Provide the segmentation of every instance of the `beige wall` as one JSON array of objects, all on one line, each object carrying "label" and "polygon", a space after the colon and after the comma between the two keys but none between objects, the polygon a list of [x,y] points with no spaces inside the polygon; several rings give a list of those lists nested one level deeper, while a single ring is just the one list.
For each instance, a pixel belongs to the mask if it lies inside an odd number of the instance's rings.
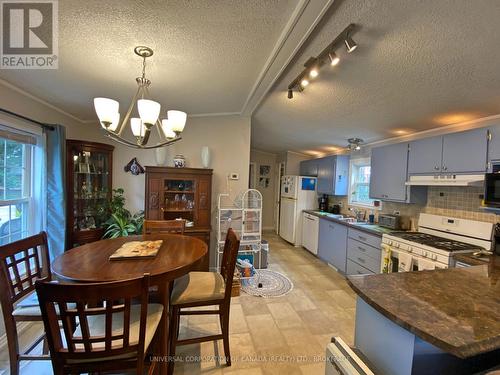
[{"label": "beige wall", "polygon": [[288,175],[299,175],[300,173],[300,162],[306,160],[310,159],[310,156],[290,151],[287,151],[286,156],[285,174]]},{"label": "beige wall", "polygon": [[[263,197],[263,229],[273,229],[274,225],[274,213],[276,174],[276,165],[277,155],[257,150],[251,150],[250,157],[251,162],[255,163],[256,173],[256,179],[257,183],[256,187],[261,193]],[[271,167],[270,173],[263,178],[269,178],[269,184],[266,188],[259,183],[261,175],[260,174],[260,165],[266,165]]]}]

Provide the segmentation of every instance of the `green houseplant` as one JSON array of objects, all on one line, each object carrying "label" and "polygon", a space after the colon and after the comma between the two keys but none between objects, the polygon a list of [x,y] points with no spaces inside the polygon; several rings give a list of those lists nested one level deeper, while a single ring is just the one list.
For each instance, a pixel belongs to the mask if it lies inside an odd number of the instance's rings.
[{"label": "green houseplant", "polygon": [[132,215],[129,210],[125,208],[124,188],[117,188],[117,189],[113,189],[112,198],[109,204],[110,217],[105,223],[104,225],[106,229],[103,238],[114,238],[132,235],[141,234],[144,220],[144,212],[140,211]]}]

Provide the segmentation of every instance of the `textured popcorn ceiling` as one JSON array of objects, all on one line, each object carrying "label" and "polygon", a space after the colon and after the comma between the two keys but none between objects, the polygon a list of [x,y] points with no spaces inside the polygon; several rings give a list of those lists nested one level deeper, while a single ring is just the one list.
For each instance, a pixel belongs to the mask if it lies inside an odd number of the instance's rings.
[{"label": "textured popcorn ceiling", "polygon": [[95,120],[92,101],[94,96],[107,96],[120,100],[122,114],[126,110],[136,87],[135,78],[141,74],[141,59],[132,52],[136,45],[147,45],[154,49],[155,54],[149,61],[147,76],[152,80],[151,93],[165,108],[178,108],[191,114],[233,112],[240,112],[267,59],[297,4],[297,0],[191,0],[178,1],[152,0],[64,0],[59,2],[59,70],[0,70],[1,78],[84,120]]},{"label": "textured popcorn ceiling", "polygon": [[[347,145],[346,138],[359,137],[368,142],[500,113],[500,0],[337,0],[283,76],[254,115],[252,123],[252,147],[269,151],[281,151],[285,150],[331,152],[332,146]],[[299,72],[309,56],[317,55],[351,21],[362,27],[353,37],[360,47],[348,56],[343,48],[339,53],[342,62],[335,68],[323,67],[319,76],[302,94],[296,93],[293,101],[286,98],[286,87]]]}]

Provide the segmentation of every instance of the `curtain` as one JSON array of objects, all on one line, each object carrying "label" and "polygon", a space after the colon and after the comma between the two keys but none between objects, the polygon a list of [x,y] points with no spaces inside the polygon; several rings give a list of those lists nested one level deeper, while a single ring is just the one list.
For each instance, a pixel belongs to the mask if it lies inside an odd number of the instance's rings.
[{"label": "curtain", "polygon": [[46,130],[46,158],[47,204],[46,229],[48,237],[49,247],[51,259],[53,259],[64,252],[65,248],[66,216],[66,192],[65,159],[66,155],[65,144],[66,140],[65,131],[65,127],[61,125],[54,125],[54,130]]}]

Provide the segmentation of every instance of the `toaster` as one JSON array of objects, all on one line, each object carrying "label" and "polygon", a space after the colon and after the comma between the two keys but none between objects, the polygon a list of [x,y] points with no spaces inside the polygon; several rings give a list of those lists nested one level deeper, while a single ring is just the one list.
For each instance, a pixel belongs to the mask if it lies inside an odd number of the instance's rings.
[{"label": "toaster", "polygon": [[380,214],[378,220],[378,224],[381,226],[396,230],[399,230],[401,226],[401,220],[400,216],[396,215],[386,214]]}]

